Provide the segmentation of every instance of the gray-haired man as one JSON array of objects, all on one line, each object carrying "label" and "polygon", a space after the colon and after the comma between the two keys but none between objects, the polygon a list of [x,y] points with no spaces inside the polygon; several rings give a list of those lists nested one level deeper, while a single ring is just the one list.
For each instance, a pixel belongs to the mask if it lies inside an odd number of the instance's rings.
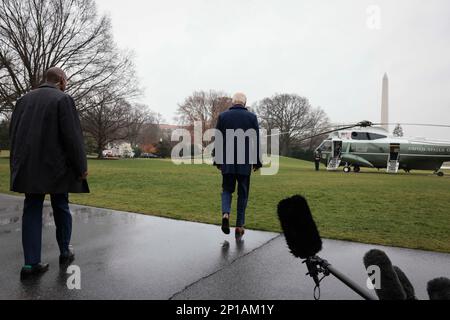
[{"label": "gray-haired man", "polygon": [[[249,196],[250,186],[250,180],[252,169],[256,171],[262,167],[259,155],[260,148],[259,125],[256,115],[248,111],[246,107],[247,99],[245,95],[241,93],[237,93],[233,98],[232,102],[233,106],[227,111],[221,114],[219,117],[216,129],[222,135],[222,139],[216,138],[216,164],[221,171],[223,177],[222,190],[222,231],[226,234],[230,234],[230,221],[232,197],[238,185],[237,217],[236,226],[236,239],[241,240],[245,232],[245,215]],[[218,141],[223,141],[222,146],[218,145]],[[223,153],[217,152],[222,147]],[[239,134],[244,134],[244,137],[239,137]],[[229,136],[233,138],[230,142]],[[234,132],[234,136],[229,134]],[[221,153],[221,157],[217,156]]]}]

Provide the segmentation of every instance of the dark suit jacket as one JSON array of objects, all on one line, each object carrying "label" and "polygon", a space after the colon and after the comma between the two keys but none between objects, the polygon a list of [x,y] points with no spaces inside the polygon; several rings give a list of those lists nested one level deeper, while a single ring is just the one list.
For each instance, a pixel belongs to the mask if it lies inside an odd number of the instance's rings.
[{"label": "dark suit jacket", "polygon": [[[259,168],[262,167],[259,155],[260,153],[260,143],[259,126],[257,116],[247,110],[244,106],[236,105],[220,115],[218,121],[216,129],[221,132],[223,139],[223,158],[220,159],[218,151],[220,147],[218,144],[218,140],[216,137],[215,154],[215,159],[216,165],[221,165],[222,174],[251,175],[252,169],[255,166]],[[234,145],[234,161],[227,161],[227,150],[230,151],[227,147],[227,130],[238,130],[241,129],[245,132],[251,129],[255,130],[256,134],[256,139],[245,138],[245,164],[239,164],[238,161],[239,140],[235,138]]]},{"label": "dark suit jacket", "polygon": [[51,84],[45,84],[30,92],[17,101],[13,114],[10,128],[11,148],[10,162],[11,172],[11,191],[20,193],[39,194],[88,193],[89,189],[86,181],[81,181],[80,177],[87,171],[87,163],[82,132],[79,118],[74,101],[70,96],[61,91]]}]

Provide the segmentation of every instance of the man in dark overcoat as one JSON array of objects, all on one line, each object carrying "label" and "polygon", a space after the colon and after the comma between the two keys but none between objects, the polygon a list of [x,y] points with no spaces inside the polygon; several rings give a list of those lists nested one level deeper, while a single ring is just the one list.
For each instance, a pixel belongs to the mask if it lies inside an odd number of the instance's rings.
[{"label": "man in dark overcoat", "polygon": [[72,230],[72,217],[69,208],[69,193],[89,193],[89,188],[87,182],[87,162],[82,131],[79,117],[73,98],[65,93],[67,82],[67,77],[63,70],[55,67],[49,69],[45,74],[45,83],[38,88],[29,92],[17,101],[12,117],[10,129],[11,147],[10,161],[11,177],[11,191],[25,194],[22,224],[22,241],[25,260],[25,264],[21,272],[22,278],[43,274],[49,269],[49,265],[41,263],[42,225],[42,213],[45,196],[49,193],[56,227],[56,237],[60,252],[59,261],[61,265],[70,264],[74,259],[74,254],[70,245]]},{"label": "man in dark overcoat", "polygon": [[246,212],[250,190],[250,182],[252,170],[257,171],[262,167],[260,152],[260,140],[259,125],[257,116],[246,108],[247,98],[244,93],[237,93],[232,100],[232,107],[227,111],[220,114],[216,128],[215,151],[215,160],[216,166],[222,171],[222,231],[226,234],[230,234],[230,222],[232,197],[236,190],[236,184],[238,193],[236,224],[235,235],[237,240],[241,240],[245,232]]}]

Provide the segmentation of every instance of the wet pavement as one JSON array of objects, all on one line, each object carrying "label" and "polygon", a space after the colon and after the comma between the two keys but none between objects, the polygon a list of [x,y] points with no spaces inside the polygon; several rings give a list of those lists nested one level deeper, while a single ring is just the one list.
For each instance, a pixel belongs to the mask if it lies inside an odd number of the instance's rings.
[{"label": "wet pavement", "polygon": [[[0,195],[0,299],[147,299],[151,300],[184,299],[230,299],[235,300],[248,299],[252,300],[267,299],[313,299],[313,283],[306,275],[306,268],[289,254],[283,237],[278,234],[252,231],[248,231],[243,243],[237,244],[232,236],[223,236],[219,227],[208,225],[72,205],[71,209],[74,216],[73,245],[77,254],[75,264],[81,268],[81,290],[68,290],[67,285],[68,275],[58,267],[58,252],[55,236],[55,229],[50,207],[46,202],[44,213],[43,260],[51,264],[51,270],[36,282],[23,283],[19,282],[19,272],[23,261],[21,243],[21,222],[22,198]],[[427,299],[426,285],[429,280],[441,276],[450,277],[450,255],[329,240],[325,240],[322,256],[361,285],[365,285],[366,279],[362,259],[366,251],[375,248],[380,248],[386,251],[394,262],[406,272],[415,286],[419,298]],[[322,299],[342,300],[360,298],[335,279],[329,276],[322,284]]]}]

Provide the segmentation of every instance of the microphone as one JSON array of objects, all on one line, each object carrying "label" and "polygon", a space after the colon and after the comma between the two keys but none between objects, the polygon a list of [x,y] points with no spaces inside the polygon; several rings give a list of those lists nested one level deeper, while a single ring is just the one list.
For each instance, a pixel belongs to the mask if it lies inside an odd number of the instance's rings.
[{"label": "microphone", "polygon": [[[316,224],[312,216],[311,211],[305,198],[299,195],[297,195],[280,202],[278,206],[278,215],[286,240],[288,246],[292,254],[297,258],[304,259],[308,269],[308,275],[312,277],[316,285],[316,289],[320,289],[320,283],[323,279],[331,274],[333,275],[358,294],[365,299],[370,300],[375,300],[372,296],[367,293],[350,279],[341,273],[325,260],[316,255],[322,250],[322,240]],[[319,280],[319,274],[323,274],[323,278]]]},{"label": "microphone", "polygon": [[430,298],[430,300],[450,300],[450,279],[442,277],[443,278],[438,278],[433,280],[428,283],[427,291]]},{"label": "microphone", "polygon": [[306,199],[298,195],[281,201],[278,206],[278,214],[282,229],[283,229],[288,246],[291,252],[296,258],[307,259],[316,255],[322,250],[322,240],[308,205]]},{"label": "microphone", "polygon": [[399,267],[395,266],[394,265],[394,270],[397,275],[400,282],[405,292],[406,296],[406,300],[418,300],[415,294],[415,290],[414,287],[407,276],[406,275]]},{"label": "microphone", "polygon": [[380,269],[380,274],[381,282],[379,288],[375,288],[376,293],[380,300],[406,300],[407,296],[390,260],[387,255],[383,251],[379,250],[371,250],[365,255],[364,260],[364,264],[367,269],[372,266],[378,266]]}]

